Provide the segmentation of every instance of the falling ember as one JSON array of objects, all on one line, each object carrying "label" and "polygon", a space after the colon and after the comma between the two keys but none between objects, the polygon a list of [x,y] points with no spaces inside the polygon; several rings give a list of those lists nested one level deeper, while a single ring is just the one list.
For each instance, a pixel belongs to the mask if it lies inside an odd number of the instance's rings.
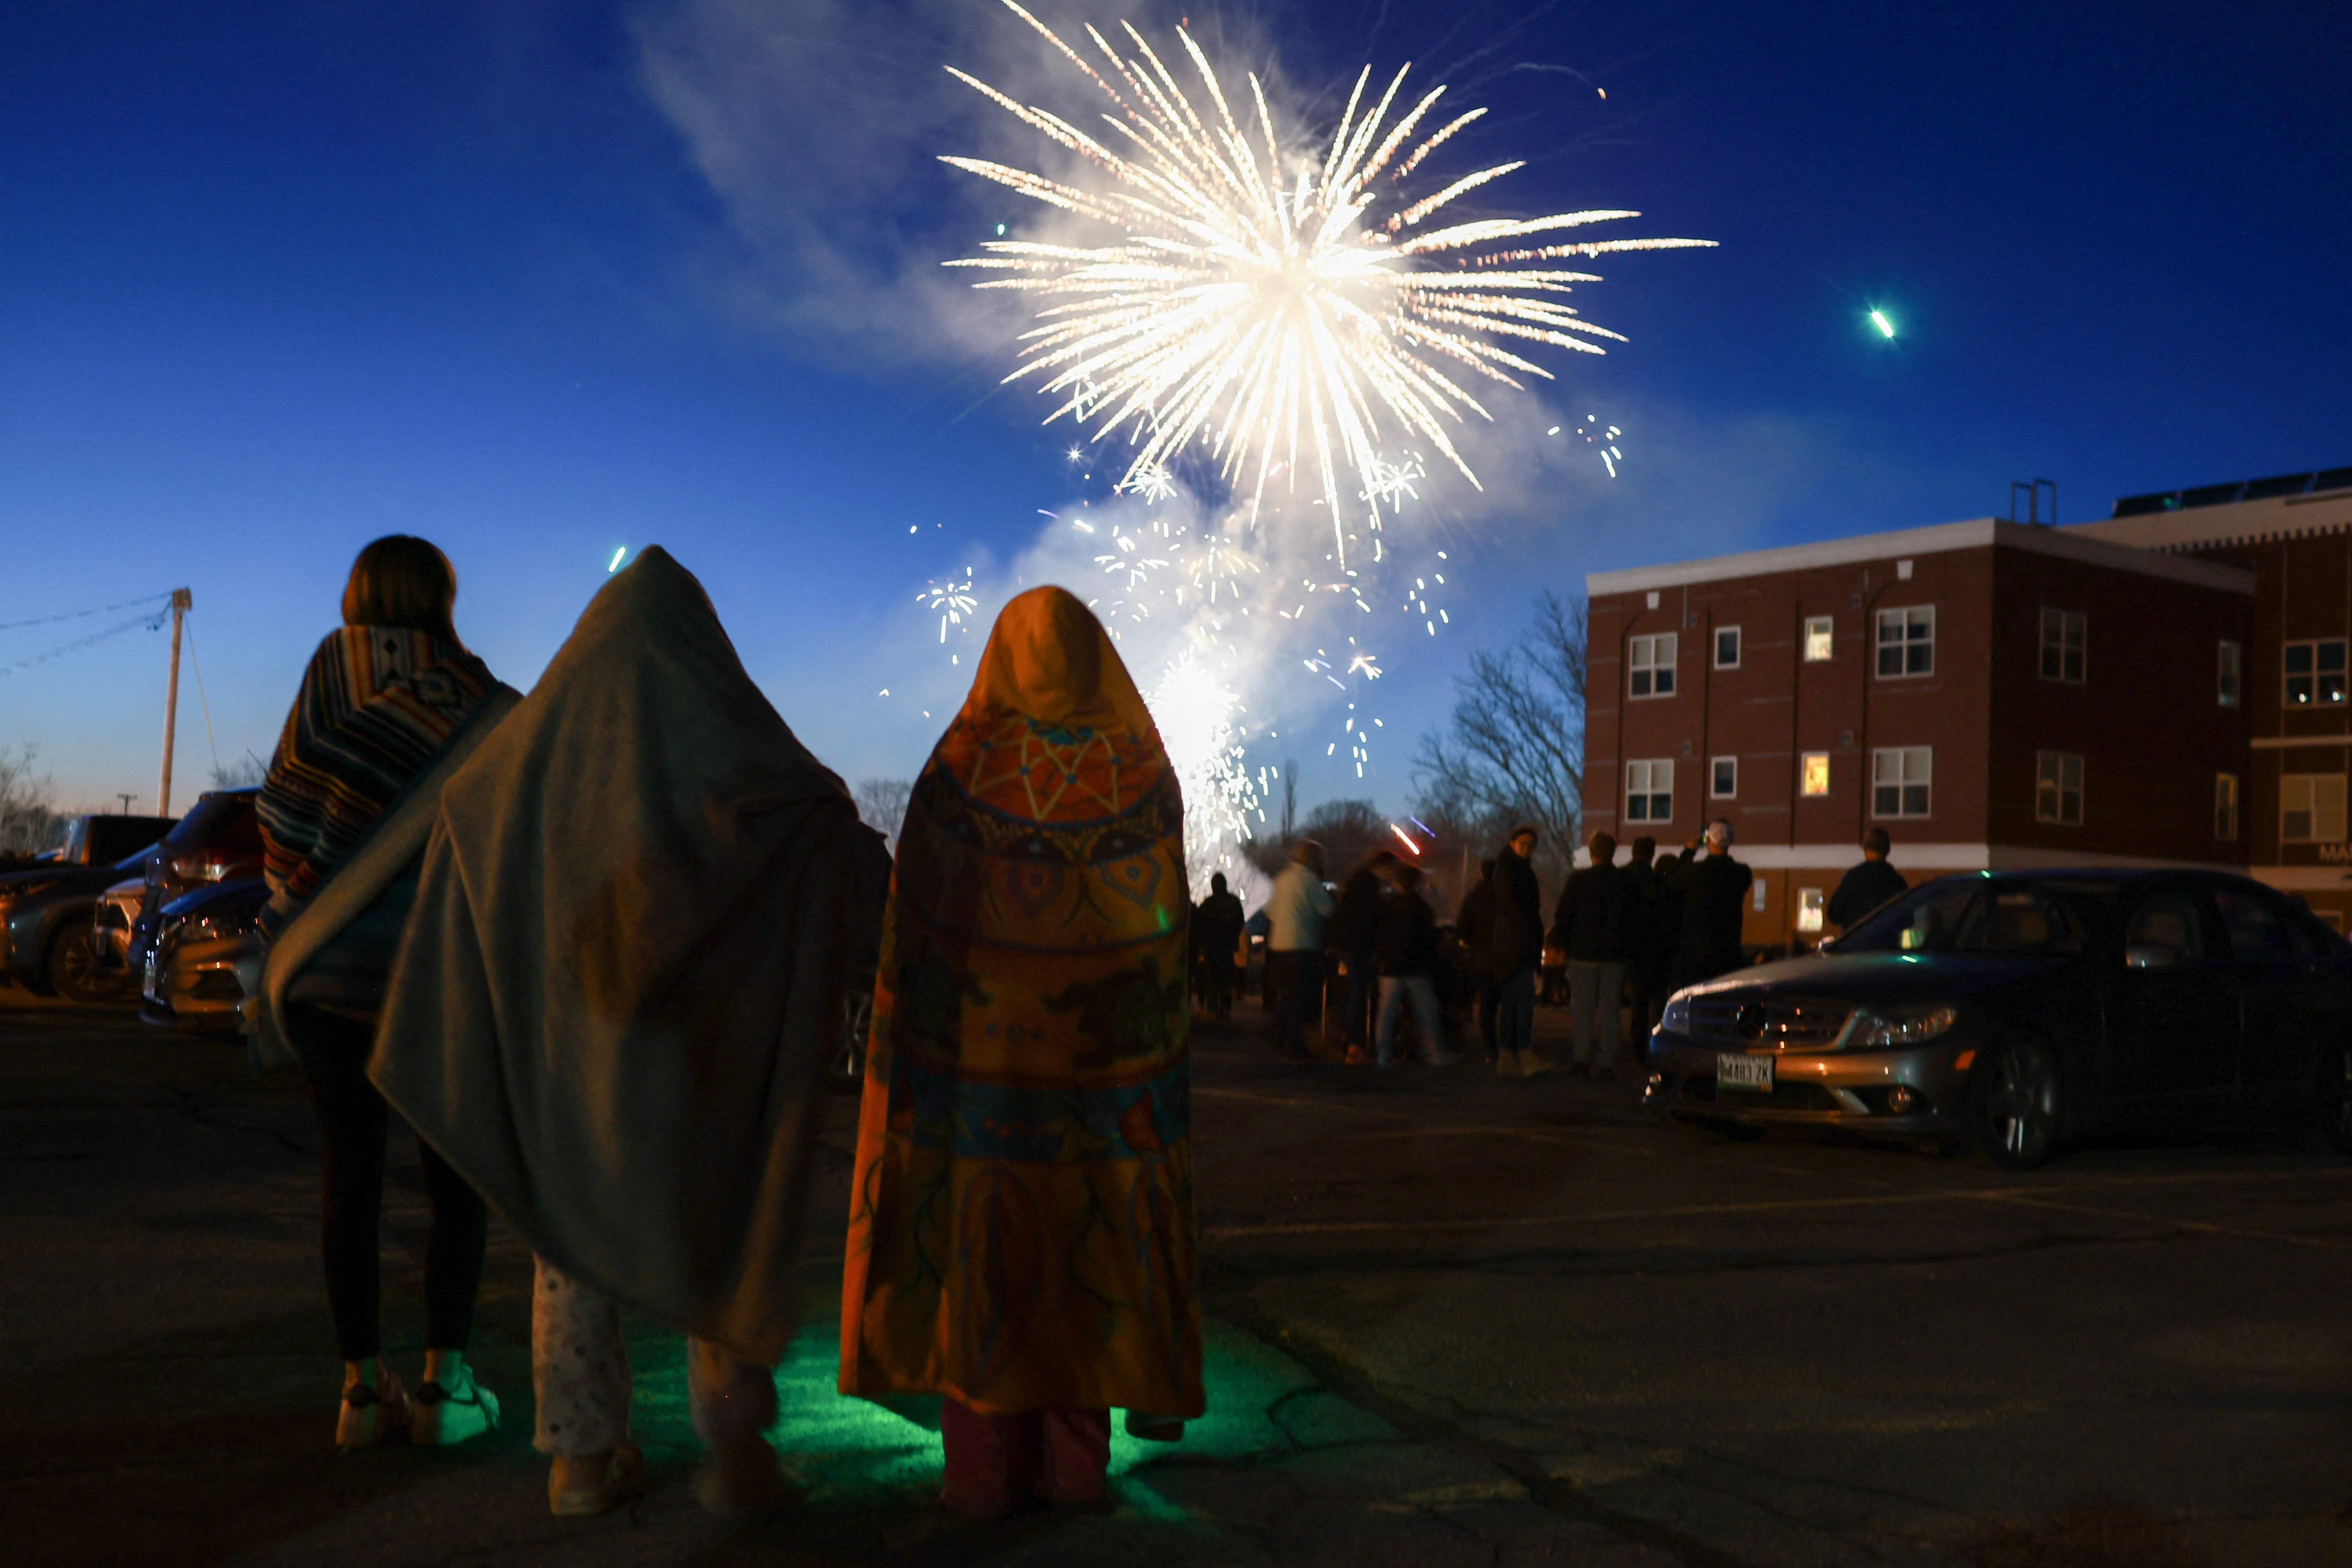
[{"label": "falling ember", "polygon": [[1367,108],[1367,66],[1321,157],[1284,153],[1307,139],[1276,121],[1255,75],[1247,78],[1255,129],[1236,119],[1216,70],[1185,27],[1176,35],[1200,79],[1205,116],[1139,31],[1121,24],[1136,53],[1123,58],[1094,26],[1086,28],[1108,73],[1097,69],[1013,0],[1005,0],[1117,107],[1100,138],[953,69],[950,72],[1101,173],[1084,187],[984,160],[949,156],[944,162],[1120,233],[1097,247],[1005,238],[982,242],[986,255],[948,262],[1003,274],[978,285],[1040,294],[1039,323],[1023,335],[1022,364],[1006,380],[1037,377],[1061,415],[1093,423],[1095,440],[1134,424],[1126,483],[1197,442],[1215,456],[1227,483],[1248,479],[1255,500],[1280,466],[1311,455],[1343,565],[1347,530],[1340,470],[1349,469],[1373,519],[1396,498],[1378,474],[1377,439],[1385,416],[1478,483],[1444,426],[1487,410],[1454,378],[1465,371],[1509,386],[1552,374],[1503,344],[1507,341],[1595,353],[1620,335],[1583,320],[1559,298],[1596,275],[1543,264],[1616,251],[1710,245],[1689,239],[1554,240],[1559,232],[1639,215],[1605,210],[1423,226],[1454,201],[1523,166],[1518,161],[1485,168],[1417,196],[1405,183],[1427,156],[1484,110],[1423,127],[1445,89],[1437,86],[1391,120],[1409,66]]}]

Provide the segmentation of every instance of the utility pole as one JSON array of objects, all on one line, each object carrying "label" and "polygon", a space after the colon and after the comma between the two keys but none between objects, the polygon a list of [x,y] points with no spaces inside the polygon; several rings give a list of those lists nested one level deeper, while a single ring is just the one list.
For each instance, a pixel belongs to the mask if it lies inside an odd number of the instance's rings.
[{"label": "utility pole", "polygon": [[131,802],[138,798],[134,793],[123,792],[118,792],[118,798],[122,802],[122,814],[126,816],[130,815]]},{"label": "utility pole", "polygon": [[159,795],[159,816],[170,816],[175,742],[176,712],[184,616],[193,604],[190,590],[184,587],[173,590],[171,597],[172,632],[165,722]]}]

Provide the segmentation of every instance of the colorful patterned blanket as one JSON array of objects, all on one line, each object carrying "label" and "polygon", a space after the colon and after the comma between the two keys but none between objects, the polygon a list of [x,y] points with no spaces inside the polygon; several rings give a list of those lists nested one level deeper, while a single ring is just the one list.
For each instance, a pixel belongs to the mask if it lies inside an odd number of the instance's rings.
[{"label": "colorful patterned blanket", "polygon": [[[856,1169],[844,1299],[841,1389],[850,1394],[940,1392],[982,1413],[1117,1406],[1187,1418],[1202,1410],[1190,1141],[1185,881],[1180,789],[1154,728],[1097,623],[1061,590],[1037,590],[1009,605],[983,658],[972,700],[943,736],[916,786],[900,838],[877,994]],[[1024,660],[1020,638],[1090,636],[1101,641],[1090,658]],[[1020,690],[1020,675],[1040,669],[1101,687],[1077,695]]]}]

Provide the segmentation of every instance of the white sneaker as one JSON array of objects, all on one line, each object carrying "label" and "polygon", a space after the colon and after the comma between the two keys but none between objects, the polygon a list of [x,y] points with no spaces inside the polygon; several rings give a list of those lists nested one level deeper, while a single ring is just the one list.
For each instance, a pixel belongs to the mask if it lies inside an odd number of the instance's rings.
[{"label": "white sneaker", "polygon": [[336,1439],[338,1447],[346,1452],[395,1442],[406,1435],[410,1420],[411,1401],[396,1374],[388,1368],[381,1368],[376,1384],[359,1383],[346,1387],[340,1408]]},{"label": "white sneaker", "polygon": [[449,1446],[461,1443],[498,1426],[500,1418],[499,1403],[493,1393],[478,1384],[469,1365],[462,1370],[459,1385],[453,1389],[429,1379],[422,1383],[414,1401],[411,1420],[412,1441],[420,1446]]}]

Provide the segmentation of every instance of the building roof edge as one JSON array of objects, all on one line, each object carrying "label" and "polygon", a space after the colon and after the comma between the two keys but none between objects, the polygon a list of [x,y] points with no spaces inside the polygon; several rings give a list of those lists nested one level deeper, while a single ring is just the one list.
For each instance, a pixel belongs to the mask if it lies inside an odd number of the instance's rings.
[{"label": "building roof edge", "polygon": [[2220,590],[2252,595],[2256,577],[2251,572],[2069,530],[2014,523],[1989,517],[1657,565],[1586,574],[1585,587],[1589,597],[1978,548],[2003,547],[2061,557]]}]

